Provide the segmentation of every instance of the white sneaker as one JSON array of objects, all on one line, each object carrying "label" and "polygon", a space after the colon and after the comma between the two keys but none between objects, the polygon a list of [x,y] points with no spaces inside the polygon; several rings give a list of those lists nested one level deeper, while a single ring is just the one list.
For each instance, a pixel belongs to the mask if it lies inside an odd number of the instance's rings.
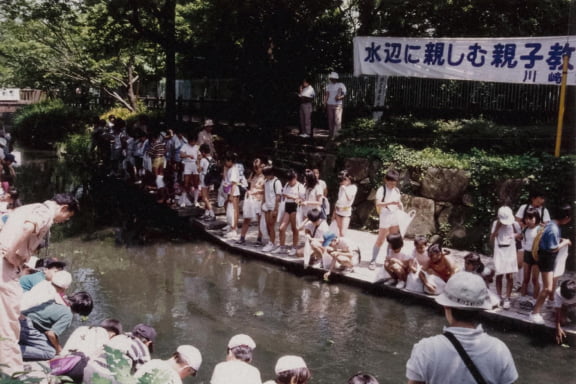
[{"label": "white sneaker", "polygon": [[399,280],[395,287],[400,289],[404,289],[406,284],[404,281],[400,280],[400,282]]},{"label": "white sneaker", "polygon": [[291,248],[288,252],[288,256],[295,256],[296,254],[296,250],[295,248]]},{"label": "white sneaker", "polygon": [[268,252],[272,251],[275,247],[275,244],[274,244],[270,242],[262,248],[263,253],[264,252]]},{"label": "white sneaker", "polygon": [[511,306],[510,301],[509,299],[503,299],[502,304],[502,308],[506,310],[510,309]]},{"label": "white sneaker", "polygon": [[226,232],[230,231],[231,228],[230,225],[226,225],[226,226],[222,228],[223,233],[224,232]]},{"label": "white sneaker", "polygon": [[273,254],[281,254],[286,253],[286,250],[284,246],[279,246],[279,247],[275,249],[272,251],[270,252]]},{"label": "white sneaker", "polygon": [[529,315],[529,320],[534,323],[537,324],[544,324],[545,322],[545,321],[541,315],[540,313],[535,313],[537,314],[531,313]]},{"label": "white sneaker", "polygon": [[299,135],[299,136],[303,138],[307,138],[311,136],[307,135],[309,134],[303,133]]},{"label": "white sneaker", "polygon": [[234,230],[229,231],[231,232],[226,233],[224,237],[227,239],[236,239],[238,236],[237,232]]}]

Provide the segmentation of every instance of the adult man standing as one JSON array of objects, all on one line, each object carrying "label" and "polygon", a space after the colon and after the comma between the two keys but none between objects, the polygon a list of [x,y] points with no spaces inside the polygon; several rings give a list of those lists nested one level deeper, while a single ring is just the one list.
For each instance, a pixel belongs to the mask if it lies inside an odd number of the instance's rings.
[{"label": "adult man standing", "polygon": [[22,357],[18,343],[20,332],[19,318],[20,314],[20,303],[22,295],[22,289],[18,280],[22,265],[31,257],[45,237],[53,223],[62,223],[70,219],[79,209],[78,202],[75,197],[69,194],[57,194],[52,199],[45,202],[25,205],[14,210],[0,233],[0,254],[2,259],[0,265],[0,314],[0,336],[3,340],[0,344],[0,362],[6,365],[4,372],[10,374],[23,370]]},{"label": "adult man standing", "polygon": [[341,128],[343,108],[343,100],[347,91],[345,85],[339,81],[339,75],[335,72],[331,72],[329,75],[329,82],[326,87],[325,94],[323,102],[326,107],[328,118],[329,134],[330,138],[334,138],[338,133]]},{"label": "adult man standing", "polygon": [[311,125],[311,118],[313,106],[313,101],[315,96],[315,92],[308,78],[304,78],[304,79],[299,89],[298,95],[300,100],[300,108],[299,112],[300,120],[300,126],[301,132],[300,136],[305,138],[310,136],[312,134]]},{"label": "adult man standing", "polygon": [[212,134],[212,130],[214,126],[214,122],[210,119],[206,119],[203,124],[203,128],[198,134],[197,145],[200,146],[203,144],[207,144],[210,149],[210,154],[212,157],[216,157],[215,147],[214,146]]},{"label": "adult man standing", "polygon": [[[467,272],[459,272],[449,279],[442,294],[435,298],[436,302],[443,306],[445,315],[449,325],[444,330],[444,334],[423,339],[414,345],[406,367],[406,374],[409,384],[416,384],[420,383],[433,384],[448,383],[473,384],[482,382],[504,384],[516,382],[518,374],[511,354],[507,346],[501,341],[486,334],[478,322],[479,312],[491,308],[491,301],[484,280],[478,275]],[[464,359],[470,359],[466,364]]]}]

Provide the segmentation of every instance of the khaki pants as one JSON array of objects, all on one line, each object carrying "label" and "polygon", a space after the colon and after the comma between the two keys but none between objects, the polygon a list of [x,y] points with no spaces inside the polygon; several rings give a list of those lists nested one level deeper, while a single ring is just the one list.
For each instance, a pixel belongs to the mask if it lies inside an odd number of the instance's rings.
[{"label": "khaki pants", "polygon": [[304,134],[311,135],[311,121],[312,107],[312,103],[301,103],[300,106],[300,112],[299,110],[300,118],[300,123],[301,133]]},{"label": "khaki pants", "polygon": [[0,270],[0,339],[0,364],[8,366],[1,368],[3,372],[11,375],[16,372],[20,372],[24,369],[20,347],[18,343],[20,332],[19,316],[20,314],[20,304],[23,292],[18,280],[18,269],[11,264],[3,257],[1,257]]},{"label": "khaki pants", "polygon": [[342,121],[343,105],[328,105],[327,108],[328,121],[329,131],[329,137],[333,138],[337,136],[338,132],[341,128]]}]

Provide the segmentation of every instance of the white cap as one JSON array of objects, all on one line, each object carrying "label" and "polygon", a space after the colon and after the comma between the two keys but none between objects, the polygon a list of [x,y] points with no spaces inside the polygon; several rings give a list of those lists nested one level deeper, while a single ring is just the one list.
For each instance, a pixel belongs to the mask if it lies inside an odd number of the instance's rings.
[{"label": "white cap", "polygon": [[303,368],[307,368],[306,364],[302,357],[293,355],[286,355],[279,358],[276,364],[275,368],[275,372],[278,376],[279,373],[295,369]]},{"label": "white cap", "polygon": [[339,77],[338,73],[334,72],[331,72],[328,77],[330,79],[339,79]]},{"label": "white cap", "polygon": [[256,349],[256,344],[253,339],[249,336],[244,334],[240,334],[233,336],[230,340],[228,344],[228,348],[232,348],[243,345],[247,346],[252,349]]},{"label": "white cap", "polygon": [[71,274],[67,271],[62,270],[55,272],[52,278],[52,284],[63,289],[68,289],[72,282],[72,278]]},{"label": "white cap", "polygon": [[36,264],[39,259],[37,256],[31,256],[29,260],[25,263],[23,264],[27,267],[31,269],[35,269],[36,268]]},{"label": "white cap", "polygon": [[510,207],[506,206],[503,206],[499,208],[498,213],[498,220],[504,225],[510,225],[515,221],[514,216],[512,211]]},{"label": "white cap", "polygon": [[205,127],[210,126],[214,126],[214,123],[212,119],[206,119],[204,122],[203,126]]},{"label": "white cap", "polygon": [[492,306],[486,284],[483,278],[476,274],[462,271],[455,274],[449,279],[442,293],[434,299],[441,306],[463,309],[490,309]]},{"label": "white cap", "polygon": [[198,371],[201,365],[202,361],[202,357],[200,351],[196,347],[189,345],[181,345],[176,350],[179,354],[182,360],[192,368],[196,371]]}]

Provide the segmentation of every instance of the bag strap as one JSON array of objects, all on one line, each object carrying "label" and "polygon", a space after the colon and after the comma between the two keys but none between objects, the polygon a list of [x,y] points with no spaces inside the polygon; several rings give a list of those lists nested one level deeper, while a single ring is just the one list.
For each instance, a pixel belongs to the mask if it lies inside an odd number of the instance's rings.
[{"label": "bag strap", "polygon": [[443,334],[454,346],[460,355],[465,364],[478,384],[487,384],[487,383],[470,357],[456,337],[451,332],[445,331]]}]

